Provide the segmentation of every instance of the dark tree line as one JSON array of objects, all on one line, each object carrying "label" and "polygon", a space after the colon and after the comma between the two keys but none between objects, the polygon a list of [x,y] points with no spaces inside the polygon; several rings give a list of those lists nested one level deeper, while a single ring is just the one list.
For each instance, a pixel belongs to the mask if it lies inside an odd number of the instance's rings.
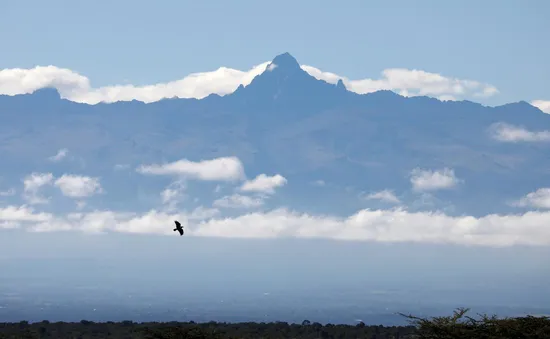
[{"label": "dark tree line", "polygon": [[301,324],[291,324],[284,322],[260,323],[249,322],[241,323],[231,323],[157,322],[137,323],[130,321],[97,323],[84,320],[78,323],[56,322],[43,321],[31,324],[25,321],[17,323],[0,323],[0,338],[54,338],[58,339],[119,338],[156,339],[203,339],[210,338],[214,339],[231,338],[235,339],[322,338],[408,339],[503,339],[507,338],[522,339],[550,339],[550,318],[531,316],[499,319],[495,316],[480,315],[478,319],[466,316],[468,309],[457,309],[452,316],[435,317],[430,319],[401,314],[410,320],[411,325],[387,327],[379,325],[366,325],[362,323],[355,325],[341,325],[313,323],[306,320]]},{"label": "dark tree line", "polygon": [[174,339],[179,338],[194,339],[213,338],[211,339],[234,338],[250,339],[287,338],[343,338],[402,339],[409,338],[414,330],[413,326],[390,327],[378,326],[368,326],[363,323],[356,325],[341,325],[310,323],[306,321],[302,324],[289,324],[285,322],[259,323],[252,322],[238,323],[222,323],[212,322],[204,323],[182,322],[158,322],[136,323],[131,321],[98,323],[83,320],[79,323],[53,322],[44,321],[37,323],[30,324],[26,322],[14,323],[0,323],[0,338],[79,338],[83,339],[94,338],[109,338]]}]

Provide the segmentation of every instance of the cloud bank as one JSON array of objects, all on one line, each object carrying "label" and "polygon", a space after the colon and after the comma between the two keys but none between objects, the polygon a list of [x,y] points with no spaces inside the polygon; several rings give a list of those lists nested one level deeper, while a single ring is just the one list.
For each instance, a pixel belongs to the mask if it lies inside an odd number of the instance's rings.
[{"label": "cloud bank", "polygon": [[[0,94],[12,95],[30,93],[42,88],[49,87],[56,88],[62,97],[77,102],[92,104],[103,102],[127,101],[136,100],[148,103],[175,97],[200,99],[212,94],[224,95],[234,92],[240,84],[246,86],[258,75],[266,71],[271,71],[274,66],[268,61],[254,66],[248,70],[244,71],[223,67],[213,71],[193,73],[181,79],[165,83],[160,83],[143,86],[125,85],[115,85],[96,88],[92,88],[90,79],[69,69],[52,66],[39,66],[28,69],[17,68],[0,70]],[[341,80],[349,90],[361,94],[371,93],[380,90],[391,90],[405,96],[423,95],[436,97],[442,100],[456,100],[460,98],[479,98],[493,96],[499,92],[495,86],[472,80],[454,78],[417,69],[392,68],[383,70],[380,77],[376,79],[367,78],[354,80],[307,65],[301,65],[302,69],[315,78],[334,84]],[[541,101],[536,101],[541,105],[545,104]]]},{"label": "cloud bank", "polygon": [[88,213],[73,213],[60,217],[44,213],[36,213],[24,206],[20,207],[9,206],[0,210],[0,222],[17,222],[19,227],[25,227],[30,231],[78,231],[96,233],[109,232],[167,234],[171,234],[170,224],[177,218],[187,230],[186,235],[190,236],[244,238],[273,238],[278,237],[321,238],[352,241],[409,242],[445,243],[488,246],[535,245],[550,245],[550,212],[529,212],[518,215],[489,215],[479,218],[469,216],[451,217],[439,212],[409,212],[403,209],[379,210],[363,209],[345,218],[326,216],[316,216],[280,208],[265,212],[252,212],[235,217],[215,218],[216,213],[204,213],[205,219],[192,218],[193,213],[170,213],[159,211],[154,209],[142,214],[110,211],[96,211]]},{"label": "cloud bank", "polygon": [[328,72],[324,72],[314,67],[305,65],[301,67],[315,78],[335,84],[341,79],[348,90],[361,94],[371,93],[380,90],[391,90],[403,96],[429,96],[436,97],[442,100],[455,100],[459,97],[488,97],[499,93],[498,89],[492,85],[486,84],[471,80],[466,80],[446,77],[442,75],[414,69],[394,68],[383,70],[380,79],[369,79],[353,80]]}]

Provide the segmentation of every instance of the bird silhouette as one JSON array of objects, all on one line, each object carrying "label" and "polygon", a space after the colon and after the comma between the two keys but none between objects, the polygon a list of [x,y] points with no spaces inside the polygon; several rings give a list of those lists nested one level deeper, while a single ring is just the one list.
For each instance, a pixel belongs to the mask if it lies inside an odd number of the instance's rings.
[{"label": "bird silhouette", "polygon": [[172,230],[174,231],[178,231],[180,234],[181,237],[184,233],[184,231],[181,225],[178,221],[174,221],[176,225],[176,228]]}]

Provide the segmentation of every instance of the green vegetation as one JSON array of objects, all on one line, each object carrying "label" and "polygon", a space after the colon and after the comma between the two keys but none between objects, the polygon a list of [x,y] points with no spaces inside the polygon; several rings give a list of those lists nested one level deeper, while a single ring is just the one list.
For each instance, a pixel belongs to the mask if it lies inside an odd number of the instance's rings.
[{"label": "green vegetation", "polygon": [[430,319],[401,314],[409,318],[416,329],[414,338],[421,339],[453,339],[457,338],[488,339],[503,339],[507,338],[522,339],[550,339],[550,318],[529,316],[523,317],[503,318],[499,319],[496,315],[490,317],[486,315],[481,315],[476,319],[465,315],[470,309],[460,308],[455,311],[453,316],[434,317]]},{"label": "green vegetation", "polygon": [[479,339],[503,339],[507,338],[544,339],[550,338],[550,318],[533,316],[499,319],[495,316],[480,315],[479,320],[465,315],[468,309],[457,309],[452,316],[435,317],[430,319],[401,314],[413,323],[408,326],[389,327],[379,326],[368,326],[363,323],[355,325],[340,325],[312,323],[306,320],[301,324],[290,324],[282,322],[264,323],[223,323],[211,322],[207,323],[179,322],[157,323],[159,322],[137,323],[130,321],[98,323],[83,320],[79,323],[51,322],[46,321],[30,324],[25,321],[17,323],[0,323],[0,338],[77,338],[81,339],[94,338],[116,338],[169,339],[244,338],[257,339],[266,338],[355,338],[378,339],[452,339],[456,338]]}]

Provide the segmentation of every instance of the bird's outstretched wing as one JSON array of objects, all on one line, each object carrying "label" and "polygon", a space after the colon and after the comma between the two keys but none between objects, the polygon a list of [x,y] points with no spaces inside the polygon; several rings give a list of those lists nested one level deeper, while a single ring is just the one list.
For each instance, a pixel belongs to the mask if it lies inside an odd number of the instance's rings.
[{"label": "bird's outstretched wing", "polygon": [[173,230],[175,231],[177,230],[180,234],[181,235],[185,234],[184,233],[183,229],[180,223],[176,220],[175,219],[176,228]]}]

